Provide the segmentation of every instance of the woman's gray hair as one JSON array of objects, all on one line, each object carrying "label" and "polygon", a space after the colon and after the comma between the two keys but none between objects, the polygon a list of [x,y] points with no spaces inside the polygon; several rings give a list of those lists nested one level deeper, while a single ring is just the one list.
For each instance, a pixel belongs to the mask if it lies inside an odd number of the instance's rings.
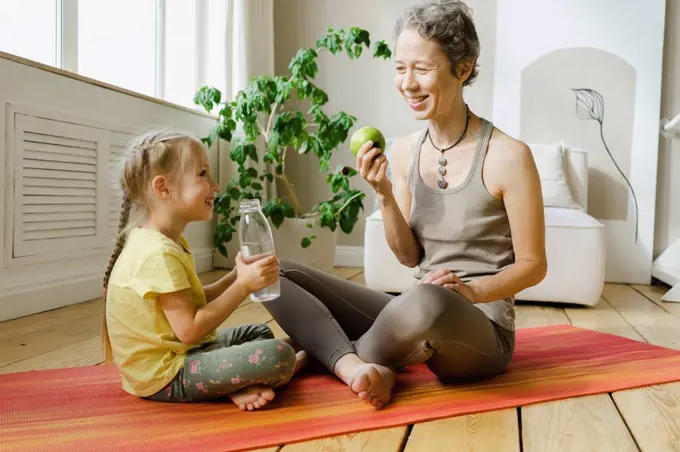
[{"label": "woman's gray hair", "polygon": [[460,63],[464,61],[471,61],[473,65],[472,72],[463,85],[467,86],[473,83],[478,74],[478,66],[477,62],[480,52],[480,44],[470,9],[462,0],[431,0],[430,1],[409,7],[398,20],[394,28],[394,37],[395,43],[404,30],[414,30],[423,38],[436,42],[448,58],[453,73],[457,78],[460,74]]}]

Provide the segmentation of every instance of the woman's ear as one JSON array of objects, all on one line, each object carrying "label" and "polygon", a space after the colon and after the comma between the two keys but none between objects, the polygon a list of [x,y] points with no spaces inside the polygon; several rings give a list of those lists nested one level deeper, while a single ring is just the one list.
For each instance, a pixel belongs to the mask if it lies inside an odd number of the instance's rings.
[{"label": "woman's ear", "polygon": [[464,83],[468,79],[472,73],[475,65],[475,60],[462,60],[458,65],[458,71],[457,69],[458,74],[457,78],[460,83]]},{"label": "woman's ear", "polygon": [[152,179],[151,186],[153,191],[155,195],[163,199],[167,198],[169,195],[170,189],[169,191],[168,181],[166,177],[162,175],[157,175]]}]

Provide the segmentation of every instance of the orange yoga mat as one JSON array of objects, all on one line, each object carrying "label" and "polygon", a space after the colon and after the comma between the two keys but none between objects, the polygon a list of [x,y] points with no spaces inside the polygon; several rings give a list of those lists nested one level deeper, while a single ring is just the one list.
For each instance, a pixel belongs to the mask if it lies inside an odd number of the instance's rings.
[{"label": "orange yoga mat", "polygon": [[166,404],[137,399],[122,392],[116,368],[103,366],[27,372],[0,376],[0,448],[4,451],[171,451],[232,451],[279,445],[346,433],[397,426],[434,419],[520,406],[553,400],[614,391],[680,380],[680,352],[616,336],[564,325],[518,330],[515,357],[506,373],[482,382],[462,385],[441,385],[425,366],[415,366],[399,374],[394,400],[387,408],[376,411],[357,399],[349,389],[330,375],[303,375],[278,392],[277,398],[267,409],[257,412],[241,412],[228,401],[197,404]]}]

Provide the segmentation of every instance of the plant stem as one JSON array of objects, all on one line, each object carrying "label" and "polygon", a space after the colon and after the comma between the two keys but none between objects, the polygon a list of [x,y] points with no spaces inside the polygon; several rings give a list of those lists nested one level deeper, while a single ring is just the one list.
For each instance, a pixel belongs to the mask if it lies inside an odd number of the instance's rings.
[{"label": "plant stem", "polygon": [[341,211],[351,203],[351,201],[360,196],[364,194],[362,192],[358,192],[360,193],[357,193],[348,199],[340,208],[336,214],[340,214]]},{"label": "plant stem", "polygon": [[634,200],[635,210],[636,216],[635,241],[637,244],[638,236],[638,205],[635,193],[631,184],[621,169],[616,162],[611,153],[608,147],[604,138],[603,131],[603,123],[600,121],[598,121],[600,128],[600,133],[605,149],[616,168],[620,174],[626,182],[630,190]]},{"label": "plant stem", "polygon": [[269,117],[267,126],[266,131],[266,136],[268,136],[271,131],[271,129],[273,122],[274,117],[276,116],[277,110],[279,108],[280,104],[276,103],[278,104],[274,104],[274,106]]},{"label": "plant stem", "polygon": [[298,198],[293,189],[292,185],[287,178],[285,174],[275,175],[283,184],[290,198],[291,202],[291,206],[294,210],[297,216],[299,217],[302,211],[302,209]]}]

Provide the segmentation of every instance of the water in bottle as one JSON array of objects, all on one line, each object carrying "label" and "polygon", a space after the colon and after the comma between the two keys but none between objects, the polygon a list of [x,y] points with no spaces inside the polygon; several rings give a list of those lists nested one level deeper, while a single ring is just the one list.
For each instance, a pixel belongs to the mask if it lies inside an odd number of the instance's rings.
[{"label": "water in bottle", "polygon": [[[261,209],[259,199],[253,199],[251,200],[242,200],[239,207],[239,211],[241,216],[238,231],[241,250],[242,255],[245,261],[249,263],[256,259],[262,258],[275,254],[272,232],[269,224]],[[272,300],[280,296],[280,284],[278,280],[275,283],[250,295],[251,300],[257,302],[263,302]]]}]

